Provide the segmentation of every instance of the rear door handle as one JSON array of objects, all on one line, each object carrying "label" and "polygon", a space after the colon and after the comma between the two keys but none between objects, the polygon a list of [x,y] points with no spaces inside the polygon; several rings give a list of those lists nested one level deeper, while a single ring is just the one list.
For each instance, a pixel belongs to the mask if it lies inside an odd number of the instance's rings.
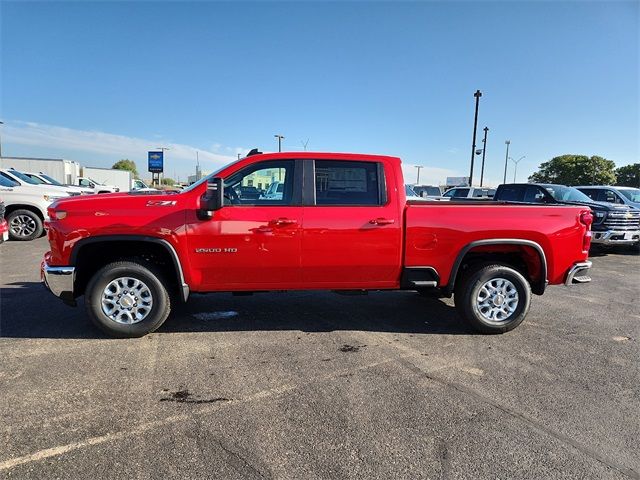
[{"label": "rear door handle", "polygon": [[275,226],[280,226],[293,225],[298,223],[296,219],[290,219],[282,217],[281,218],[275,219],[270,221],[269,224]]},{"label": "rear door handle", "polygon": [[370,224],[375,225],[385,225],[394,224],[395,220],[393,219],[381,218],[377,218],[369,221]]}]

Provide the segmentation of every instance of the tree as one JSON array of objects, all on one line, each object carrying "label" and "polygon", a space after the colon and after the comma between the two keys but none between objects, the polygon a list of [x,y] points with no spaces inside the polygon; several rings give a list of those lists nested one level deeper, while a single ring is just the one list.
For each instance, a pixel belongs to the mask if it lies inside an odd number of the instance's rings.
[{"label": "tree", "polygon": [[138,173],[136,165],[134,161],[127,159],[122,159],[118,161],[112,166],[112,169],[122,170],[126,170],[132,172],[136,178],[138,175]]},{"label": "tree", "polygon": [[635,187],[640,188],[640,163],[637,163],[629,165],[623,166],[616,169],[617,185],[624,186]]},{"label": "tree", "polygon": [[568,154],[556,157],[547,162],[542,163],[537,171],[529,177],[529,182],[544,183],[554,183],[568,185],[606,185],[615,184],[616,180],[615,169],[615,163],[602,157],[596,156],[589,157],[585,155],[580,155]]},{"label": "tree", "polygon": [[162,185],[172,186],[176,183],[174,179],[166,177],[161,180]]}]

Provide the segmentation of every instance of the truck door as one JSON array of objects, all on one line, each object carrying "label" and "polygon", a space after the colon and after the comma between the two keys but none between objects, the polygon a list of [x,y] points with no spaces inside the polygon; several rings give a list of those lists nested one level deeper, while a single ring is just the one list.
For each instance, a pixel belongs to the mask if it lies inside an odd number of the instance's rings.
[{"label": "truck door", "polygon": [[[199,278],[204,290],[243,290],[299,288],[302,215],[301,197],[302,171],[295,160],[272,160],[251,164],[224,179],[224,206],[213,213],[213,219],[201,221],[195,220],[186,222],[192,270]],[[269,186],[277,181],[284,186],[279,194],[265,196]]]},{"label": "truck door", "polygon": [[[305,286],[317,288],[369,288],[397,286],[401,267],[402,223],[399,205],[401,192],[396,191],[396,183],[391,166],[376,161],[317,160],[305,162],[305,180],[306,204],[304,209],[302,247],[302,276]],[[309,191],[313,198],[309,199]]]}]

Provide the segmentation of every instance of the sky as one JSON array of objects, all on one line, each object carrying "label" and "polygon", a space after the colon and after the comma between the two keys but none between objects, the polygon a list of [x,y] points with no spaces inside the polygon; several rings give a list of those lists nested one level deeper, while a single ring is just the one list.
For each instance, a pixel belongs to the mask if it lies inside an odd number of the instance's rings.
[{"label": "sky", "polygon": [[[109,167],[121,158],[130,158],[145,172],[147,151],[166,146],[165,175],[183,179],[194,173],[197,151],[203,171],[212,171],[254,147],[264,151],[277,151],[276,134],[284,135],[283,150],[331,151],[386,154],[402,157],[407,184],[416,182],[417,165],[421,165],[421,183],[444,183],[445,177],[469,175],[475,91],[481,89],[477,148],[482,148],[483,127],[489,127],[486,154],[485,185],[502,183],[505,159],[505,140],[511,140],[509,155],[518,160],[518,180],[523,181],[545,160],[568,153],[604,156],[619,166],[640,161],[639,80],[640,2],[603,1],[399,2],[153,2],[22,2],[1,0],[0,11],[0,131],[3,156],[25,156],[72,159],[89,166]],[[473,182],[478,184],[481,156],[477,156]],[[514,175],[514,163],[509,162],[508,178]]]}]

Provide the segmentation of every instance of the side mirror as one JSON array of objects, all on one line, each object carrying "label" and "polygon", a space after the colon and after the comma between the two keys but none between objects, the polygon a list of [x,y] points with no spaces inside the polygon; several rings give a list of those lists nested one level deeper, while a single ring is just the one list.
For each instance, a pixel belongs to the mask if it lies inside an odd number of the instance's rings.
[{"label": "side mirror", "polygon": [[211,178],[207,184],[207,191],[200,197],[200,207],[198,211],[198,215],[200,219],[208,219],[212,217],[212,212],[220,209],[223,205],[223,180],[220,178]]},{"label": "side mirror", "polygon": [[96,185],[92,182],[88,185],[92,188],[95,188]]}]

